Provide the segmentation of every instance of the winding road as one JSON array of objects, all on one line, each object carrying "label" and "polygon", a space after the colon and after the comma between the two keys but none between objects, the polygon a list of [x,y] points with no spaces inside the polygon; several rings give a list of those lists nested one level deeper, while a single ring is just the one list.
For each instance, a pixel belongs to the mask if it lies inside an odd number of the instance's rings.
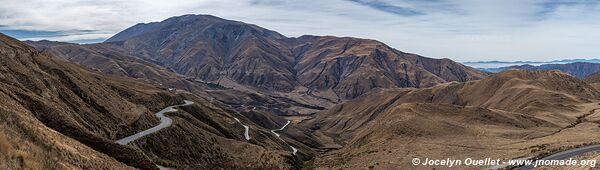
[{"label": "winding road", "polygon": [[245,138],[246,140],[250,140],[249,131],[249,127],[241,123],[241,122],[238,118],[234,118],[237,122],[241,124],[245,129],[245,134],[244,132]]},{"label": "winding road", "polygon": [[286,127],[292,122],[288,120],[288,121],[284,126],[279,129],[275,129],[270,131],[278,137],[279,137],[281,136],[277,133],[276,132],[276,131],[280,131],[285,129],[285,127]]},{"label": "winding road", "polygon": [[[288,122],[282,127],[278,129],[275,129],[271,130],[272,133],[281,140],[287,144],[291,148],[293,152],[291,153],[294,155],[296,155],[297,151],[299,150],[292,146],[291,145],[281,138],[280,134],[276,133],[276,131],[280,131],[285,129],[285,128],[292,122],[288,120]],[[246,125],[242,124],[242,123],[239,119],[234,117],[234,121],[235,120],[239,123],[245,128],[245,132],[244,135],[246,140],[250,140],[249,131],[249,127]]]},{"label": "winding road", "polygon": [[[168,127],[172,125],[172,119],[164,115],[165,113],[178,111],[175,107],[187,106],[195,103],[191,101],[184,100],[184,104],[169,106],[158,112],[154,115],[159,118],[160,124],[151,128],[127,137],[117,140],[116,143],[122,145],[126,145],[131,142],[143,137],[151,134]],[[280,139],[286,143],[292,150],[295,156],[298,150],[285,141],[280,136],[276,131],[280,131],[285,129],[292,121],[288,121],[284,126],[279,129],[275,129],[270,131],[274,134]],[[237,122],[241,124],[245,129],[244,135],[246,140],[250,140],[249,131],[249,127],[241,123],[241,122],[238,118],[234,118]],[[168,168],[158,165],[156,165],[159,169],[163,170]]]},{"label": "winding road", "polygon": [[121,145],[126,145],[131,142],[145,136],[149,135],[158,131],[164,128],[168,127],[172,125],[172,119],[171,119],[164,115],[165,113],[170,112],[174,112],[178,110],[174,109],[175,107],[186,106],[193,104],[195,103],[187,100],[183,101],[185,102],[184,104],[176,105],[167,107],[160,111],[154,114],[160,119],[160,124],[156,126],[151,128],[135,134],[118,140],[115,142]]},{"label": "winding road", "polygon": [[[600,144],[596,145],[592,145],[584,147],[572,149],[557,153],[541,159],[539,160],[564,160],[572,157],[590,152],[596,151],[600,151]],[[535,168],[531,165],[527,166],[523,166],[516,169],[518,170],[530,170]]]},{"label": "winding road", "polygon": [[293,152],[292,153],[293,155],[297,155],[296,154],[298,150],[297,148],[296,150],[296,148],[292,146],[280,137],[280,134],[276,133],[276,131],[280,131],[285,129],[285,127],[287,127],[291,122],[289,119],[286,124],[282,127],[279,129],[277,129],[271,130],[271,132],[284,142],[291,148]]},{"label": "winding road", "polygon": [[[600,144],[595,144],[597,145],[593,145],[577,148],[572,149],[561,152],[545,157],[539,160],[564,160],[572,157],[590,152],[596,151],[600,151]],[[600,110],[600,108],[596,108],[594,109],[593,109],[588,113],[581,116],[578,116],[576,122],[571,125],[570,125],[565,128],[561,129],[557,132],[555,133],[561,132],[562,130],[574,127],[581,123],[586,122],[586,118],[589,116],[594,114],[598,110]],[[531,165],[526,165],[528,166],[523,166],[515,169],[522,170],[530,170],[535,168]]]}]

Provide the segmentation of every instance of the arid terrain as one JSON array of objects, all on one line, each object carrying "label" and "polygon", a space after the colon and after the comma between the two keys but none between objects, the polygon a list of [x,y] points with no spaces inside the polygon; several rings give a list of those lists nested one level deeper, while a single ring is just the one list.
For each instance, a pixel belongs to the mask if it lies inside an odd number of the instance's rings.
[{"label": "arid terrain", "polygon": [[469,157],[482,159],[487,157],[509,159],[540,156],[570,147],[600,142],[595,134],[600,128],[594,117],[599,114],[598,91],[591,86],[566,74],[555,71],[536,71],[510,70],[495,74],[481,80],[464,83],[449,83],[423,89],[389,89],[371,93],[360,97],[356,100],[331,108],[328,112],[308,121],[303,125],[313,130],[315,134],[322,134],[323,141],[333,141],[329,146],[342,146],[340,149],[320,156],[315,163],[315,167],[342,168],[366,168],[370,167],[387,168],[412,166],[410,162],[411,158],[434,158],[439,159],[451,157],[460,158]]},{"label": "arid terrain", "polygon": [[[132,78],[102,75],[36,50],[12,38],[1,35],[2,68],[2,101],[3,123],[5,134],[2,138],[3,167],[33,169],[97,168],[120,169],[129,166],[145,169],[156,168],[155,164],[178,168],[222,167],[227,168],[291,168],[296,158],[291,158],[282,148],[286,147],[285,143],[269,134],[268,130],[263,128],[254,128],[253,137],[254,145],[243,141],[243,136],[236,133],[240,130],[233,117],[237,116],[247,122],[239,113],[211,103],[206,99],[185,94],[172,93],[159,87],[137,82]],[[113,143],[116,139],[150,127],[159,123],[152,113],[170,105],[181,103],[184,98],[195,101],[199,104],[187,106],[178,112],[169,114],[175,121],[174,126],[149,137],[124,146]],[[277,126],[278,120],[272,120],[272,126]],[[247,157],[258,158],[263,159],[247,159]],[[286,123],[279,119],[279,124]],[[247,123],[253,127],[258,126]]]},{"label": "arid terrain", "polygon": [[[376,40],[346,37],[304,35],[297,37],[287,37],[277,32],[251,24],[205,15],[183,15],[157,22],[136,24],[101,43],[81,44],[42,40],[22,42],[0,33],[0,169],[340,169],[414,169],[412,158],[444,159],[448,158],[503,159],[538,158],[569,149],[600,143],[600,73],[584,75],[557,71],[509,69],[498,73],[486,73],[447,59],[435,59],[401,51]],[[145,134],[128,143],[117,143],[120,139],[157,127],[153,133]],[[598,152],[578,156],[578,158],[598,158]],[[488,166],[471,166],[458,169],[482,169]]]}]

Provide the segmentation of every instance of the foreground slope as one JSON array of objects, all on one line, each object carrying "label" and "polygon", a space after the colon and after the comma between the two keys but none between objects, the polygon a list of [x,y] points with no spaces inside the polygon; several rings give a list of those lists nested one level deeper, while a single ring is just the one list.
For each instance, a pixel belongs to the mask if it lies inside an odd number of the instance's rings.
[{"label": "foreground slope", "polygon": [[322,141],[330,141],[326,146],[334,149],[314,161],[317,166],[343,168],[365,168],[369,166],[386,167],[409,166],[412,158],[481,158],[490,157],[504,159],[542,155],[564,147],[570,147],[590,142],[599,142],[594,131],[600,130],[598,124],[588,116],[598,114],[594,109],[600,108],[597,103],[600,93],[586,83],[559,71],[538,71],[508,70],[481,80],[464,83],[449,83],[422,89],[385,89],[368,94],[320,113],[313,119],[306,121],[303,125],[319,135]]},{"label": "foreground slope", "polygon": [[[0,157],[6,163],[0,166],[38,169],[67,168],[84,168],[126,169],[128,168],[155,169],[157,164],[169,167],[199,169],[213,167],[219,167],[235,169],[248,168],[285,169],[300,166],[299,160],[311,151],[303,145],[297,145],[301,150],[296,157],[291,155],[287,144],[268,132],[269,130],[252,123],[245,123],[252,128],[253,139],[249,141],[244,140],[243,128],[233,119],[237,117],[245,122],[250,122],[244,115],[221,106],[202,97],[188,93],[168,92],[156,86],[147,84],[127,77],[117,76],[108,76],[82,68],[77,65],[38,51],[12,38],[0,34],[0,65],[0,93],[3,101],[0,105],[2,113],[2,131],[11,136],[0,136],[0,152],[7,154]],[[173,126],[125,145],[115,144],[116,140],[157,125],[160,121],[152,114],[167,106],[182,103],[183,99],[194,100],[196,104],[182,108],[178,112],[166,114],[173,118]],[[269,121],[275,128],[286,122],[282,120]],[[29,146],[32,150],[22,150]]]},{"label": "foreground slope", "polygon": [[[122,168],[127,169],[126,165],[75,140],[67,136],[78,136],[79,139],[86,138],[95,138],[91,129],[83,128],[82,119],[125,119],[126,114],[119,118],[108,114],[104,115],[96,115],[91,113],[100,111],[115,111],[122,108],[137,109],[137,107],[128,102],[122,100],[111,107],[104,107],[106,103],[101,103],[87,99],[95,98],[99,95],[118,101],[121,99],[112,94],[99,90],[94,93],[86,93],[87,89],[78,88],[75,84],[84,81],[98,81],[94,79],[83,80],[73,77],[72,71],[79,71],[65,68],[71,65],[61,65],[59,61],[55,61],[48,56],[40,54],[30,47],[0,33],[0,91],[1,100],[0,105],[2,116],[2,134],[0,141],[2,142],[1,157],[2,167],[19,169],[76,168]],[[110,135],[111,128],[116,127],[115,123],[114,126],[103,126],[94,130],[99,134]],[[97,126],[103,121],[91,122],[86,126]],[[78,114],[75,110],[81,111]],[[104,88],[96,86],[100,89]]]}]

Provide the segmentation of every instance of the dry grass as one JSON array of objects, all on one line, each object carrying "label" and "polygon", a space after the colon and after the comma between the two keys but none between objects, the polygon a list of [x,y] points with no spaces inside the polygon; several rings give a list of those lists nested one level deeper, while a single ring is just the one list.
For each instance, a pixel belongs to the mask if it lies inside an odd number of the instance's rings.
[{"label": "dry grass", "polygon": [[[324,155],[314,161],[320,167],[349,168],[347,169],[361,168],[366,169],[371,166],[375,169],[382,169],[398,167],[413,167],[410,163],[412,158],[427,158],[443,159],[447,158],[462,159],[469,157],[478,159],[487,158],[512,159],[520,157],[527,157],[551,154],[577,146],[589,145],[591,143],[600,143],[600,137],[598,123],[587,121],[555,133],[559,128],[543,127],[537,127],[527,122],[508,121],[503,124],[487,123],[480,123],[467,117],[443,116],[436,116],[435,112],[428,111],[420,114],[426,115],[427,119],[438,123],[426,123],[414,116],[406,122],[395,122],[376,131],[387,131],[381,129],[391,129],[397,125],[401,125],[397,134],[394,130],[388,130],[386,134],[375,132],[366,135],[362,138],[351,143],[357,146],[347,146],[341,150]],[[383,120],[398,120],[409,115],[411,111],[396,111],[392,114],[385,116],[395,116],[400,118],[387,118]],[[497,122],[502,122],[498,118],[512,116],[503,112],[493,112],[485,115],[503,115],[499,117],[489,117]],[[445,108],[452,115],[471,115],[482,112],[469,113],[464,110],[460,112]],[[581,106],[582,110],[577,113],[585,113],[593,107]],[[459,167],[469,169],[480,169],[486,167]],[[452,125],[441,128],[437,128],[441,124]],[[511,123],[519,123],[518,126],[512,126]],[[411,130],[418,131],[410,134]],[[416,111],[425,109],[412,109]],[[572,117],[578,116],[573,113]],[[519,127],[529,127],[524,129]]]},{"label": "dry grass", "polygon": [[0,117],[0,169],[81,169],[98,168],[102,169],[111,168],[126,169],[126,166],[105,155],[91,149],[59,133],[48,128],[35,119],[28,113],[22,113],[7,111],[0,108],[0,113],[6,117]]},{"label": "dry grass", "polygon": [[9,155],[12,149],[12,147],[8,140],[8,139],[4,133],[0,133],[0,153],[2,153],[2,155]]},{"label": "dry grass", "polygon": [[[475,158],[510,159],[545,155],[577,146],[600,142],[599,113],[591,111],[599,107],[600,92],[584,82],[559,72],[549,71],[517,71],[513,70],[500,73],[481,80],[464,83],[444,84],[430,88],[416,89],[383,90],[365,95],[355,100],[333,107],[326,112],[316,114],[317,118],[305,121],[309,128],[319,128],[324,134],[342,141],[345,146],[339,150],[329,152],[315,159],[315,165],[326,168],[363,169],[392,169],[396,167],[412,167],[411,158],[456,159]],[[486,167],[459,167],[477,169]]]},{"label": "dry grass", "polygon": [[4,133],[0,133],[0,169],[44,169],[49,167],[44,165],[47,163],[46,158],[41,156],[38,152],[39,152],[38,148],[33,147],[26,142],[20,141],[17,136],[8,137],[6,132],[2,132]]}]

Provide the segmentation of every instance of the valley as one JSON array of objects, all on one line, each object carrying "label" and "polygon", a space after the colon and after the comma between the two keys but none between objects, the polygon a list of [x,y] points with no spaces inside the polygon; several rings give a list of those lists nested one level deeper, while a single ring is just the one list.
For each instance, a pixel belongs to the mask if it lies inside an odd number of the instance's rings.
[{"label": "valley", "polygon": [[[537,158],[562,159],[598,150],[600,139],[600,75],[595,67],[584,64],[584,74],[556,70],[512,68],[493,73],[483,72],[445,58],[437,59],[400,51],[376,40],[348,37],[302,35],[298,37],[290,37],[256,25],[205,15],[182,15],[156,22],[135,24],[100,43],[81,44],[51,41],[20,41],[0,33],[0,133],[0,169],[312,169],[430,169],[439,167],[417,167],[410,161],[416,158],[442,159],[453,158],[533,159]],[[490,166],[466,166],[459,169],[484,169]]]}]

